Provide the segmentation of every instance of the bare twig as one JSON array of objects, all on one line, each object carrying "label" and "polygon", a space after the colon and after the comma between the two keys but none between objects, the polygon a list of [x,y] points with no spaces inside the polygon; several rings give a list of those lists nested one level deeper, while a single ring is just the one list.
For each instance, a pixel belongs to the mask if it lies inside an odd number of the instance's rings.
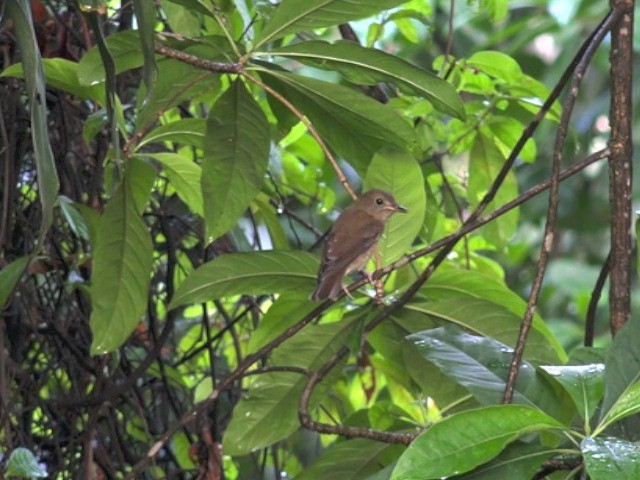
[{"label": "bare twig", "polygon": [[611,252],[609,252],[599,274],[590,299],[585,321],[585,325],[584,346],[591,347],[593,344],[595,329],[595,317],[598,304],[603,289],[610,272],[611,266]]}]

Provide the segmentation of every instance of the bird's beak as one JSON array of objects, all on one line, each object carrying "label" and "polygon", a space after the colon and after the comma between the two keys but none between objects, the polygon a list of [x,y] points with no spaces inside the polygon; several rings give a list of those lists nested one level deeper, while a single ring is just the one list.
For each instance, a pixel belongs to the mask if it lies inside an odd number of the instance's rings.
[{"label": "bird's beak", "polygon": [[407,213],[408,211],[406,208],[400,205],[394,205],[390,207],[391,210],[403,213]]}]

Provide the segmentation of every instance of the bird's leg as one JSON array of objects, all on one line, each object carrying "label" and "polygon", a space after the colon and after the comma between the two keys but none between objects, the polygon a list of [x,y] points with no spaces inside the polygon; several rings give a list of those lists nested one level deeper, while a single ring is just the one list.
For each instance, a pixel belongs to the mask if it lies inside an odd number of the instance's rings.
[{"label": "bird's leg", "polygon": [[352,300],[354,300],[354,298],[349,291],[343,282],[341,282],[341,288],[346,295],[348,297]]}]

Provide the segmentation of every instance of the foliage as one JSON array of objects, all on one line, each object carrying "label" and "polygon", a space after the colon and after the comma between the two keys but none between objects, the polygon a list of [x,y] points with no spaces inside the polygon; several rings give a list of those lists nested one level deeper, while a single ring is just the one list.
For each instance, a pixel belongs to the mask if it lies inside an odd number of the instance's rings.
[{"label": "foliage", "polygon": [[[6,160],[1,191],[7,201],[0,228],[0,305],[5,306],[8,357],[21,373],[4,385],[3,452],[18,442],[30,448],[13,450],[3,474],[72,478],[90,470],[110,478],[318,479],[545,478],[556,470],[588,473],[592,479],[637,479],[640,397],[638,319],[629,320],[611,344],[577,349],[593,276],[603,261],[602,229],[576,217],[600,218],[598,187],[606,184],[599,164],[605,131],[595,129],[603,108],[580,111],[608,92],[605,46],[594,57],[595,81],[585,92],[564,157],[574,166],[572,192],[561,199],[560,228],[577,225],[557,247],[518,368],[518,381],[507,379],[527,305],[521,296],[528,292],[536,266],[544,208],[524,191],[545,182],[555,129],[564,130],[561,104],[551,96],[552,87],[580,45],[595,25],[607,11],[581,4],[567,13],[575,23],[565,27],[544,1],[514,6],[503,0],[455,3],[451,44],[445,39],[450,2],[378,0],[284,0],[278,5],[257,1],[168,0],[114,4],[49,2],[55,13],[22,0],[3,4],[24,63],[6,56],[1,70],[2,110]],[[349,282],[350,297],[316,303],[308,299],[318,272],[317,249],[325,230],[347,204],[349,189],[388,189],[410,213],[393,217],[368,268],[375,271],[375,291],[364,279]],[[532,40],[567,44],[547,66]],[[45,41],[54,24],[61,30],[54,46]],[[509,384],[515,389],[511,405],[501,404]],[[537,134],[532,135],[540,111],[545,114]],[[5,110],[21,122],[4,122]]]}]

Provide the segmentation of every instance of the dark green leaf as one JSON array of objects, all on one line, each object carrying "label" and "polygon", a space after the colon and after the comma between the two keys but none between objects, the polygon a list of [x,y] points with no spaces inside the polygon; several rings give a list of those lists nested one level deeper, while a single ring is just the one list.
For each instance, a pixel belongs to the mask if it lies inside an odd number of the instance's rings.
[{"label": "dark green leaf", "polygon": [[91,349],[92,354],[102,354],[116,349],[125,341],[141,320],[147,305],[147,301],[153,257],[153,248],[146,225],[140,215],[133,195],[131,181],[128,171],[127,175],[114,196],[108,204],[98,226],[97,241],[94,251],[91,294],[93,307],[90,322],[93,338]]},{"label": "dark green leaf", "polygon": [[305,115],[309,118],[320,135],[347,161],[363,176],[374,153],[384,147],[395,146],[402,150],[409,150],[415,141],[415,134],[410,124],[387,105],[380,104],[371,98],[344,86],[273,70],[260,70],[269,85],[290,101]]},{"label": "dark green leaf", "polygon": [[74,202],[68,197],[62,195],[58,197],[58,202],[61,211],[76,236],[85,240],[91,241],[89,228],[86,223],[80,212],[76,207]]},{"label": "dark green leaf", "polygon": [[327,70],[336,70],[343,74],[353,83],[367,85],[374,85],[381,82],[389,82],[394,84],[405,94],[424,97],[431,101],[437,109],[445,113],[461,118],[465,115],[462,101],[452,85],[431,73],[416,66],[398,57],[376,49],[363,47],[352,41],[339,41],[332,44],[320,41],[307,41],[268,51],[269,55],[276,55],[294,59],[302,63]]},{"label": "dark green leaf", "polygon": [[611,424],[629,416],[640,412],[640,382],[636,382],[628,387],[617,400],[606,414],[602,420],[594,433],[594,436],[600,431],[604,430]]},{"label": "dark green leaf", "polygon": [[[105,41],[113,58],[116,74],[142,66],[144,62],[144,57],[142,51],[140,39],[137,30],[128,30],[109,35]],[[96,45],[86,53],[79,62],[78,79],[81,85],[89,86],[104,82],[106,79],[105,67],[98,47]]]},{"label": "dark green leaf", "polygon": [[134,11],[139,29],[138,31],[144,60],[143,67],[143,76],[146,89],[146,96],[148,99],[152,92],[157,79],[158,72],[155,57],[154,41],[156,17],[156,8],[154,2],[150,2],[146,0],[133,0]]},{"label": "dark green leaf", "polygon": [[637,480],[640,476],[640,444],[626,441],[614,438],[586,438],[582,441],[581,448],[587,471],[591,480]]},{"label": "dark green leaf", "polygon": [[200,149],[204,148],[206,125],[205,120],[196,118],[188,118],[175,121],[165,125],[160,126],[145,136],[138,145],[138,150],[143,146],[151,143],[160,142],[175,142],[179,144],[189,145]]},{"label": "dark green leaf", "polygon": [[249,93],[242,82],[238,80],[223,95],[212,108],[208,119],[201,181],[203,197],[207,199],[204,205],[204,211],[208,237],[212,241],[227,232],[239,219],[259,192],[264,180],[269,158],[270,138],[269,126],[262,110]]},{"label": "dark green leaf", "polygon": [[317,275],[318,261],[317,257],[302,251],[289,252],[276,251],[252,252],[223,255],[203,265],[190,274],[184,282],[179,286],[169,308],[173,308],[186,303],[199,303],[218,298],[244,294],[263,294],[297,292],[305,297],[312,291]]},{"label": "dark green leaf", "polygon": [[461,412],[444,419],[434,425],[416,439],[399,459],[391,478],[393,480],[438,479],[466,472],[490,460],[500,453],[509,444],[524,434],[554,429],[564,429],[563,425],[539,410],[519,405],[499,405]]},{"label": "dark green leaf", "polygon": [[256,40],[255,48],[281,37],[289,33],[294,33],[307,29],[312,29],[345,23],[349,21],[370,16],[383,10],[391,8],[405,2],[407,0],[378,0],[374,2],[367,0],[283,0]]},{"label": "dark green leaf", "polygon": [[379,188],[391,192],[399,203],[408,209],[408,212],[395,214],[386,225],[385,232],[378,244],[382,258],[383,265],[388,265],[406,253],[418,234],[422,226],[426,209],[426,203],[425,182],[420,167],[415,159],[408,153],[389,148],[385,148],[376,153],[368,168],[363,187],[364,191],[374,188]]},{"label": "dark green leaf", "polygon": [[0,311],[2,310],[15,287],[20,279],[30,260],[30,256],[25,256],[19,258],[4,266],[0,271]]}]

